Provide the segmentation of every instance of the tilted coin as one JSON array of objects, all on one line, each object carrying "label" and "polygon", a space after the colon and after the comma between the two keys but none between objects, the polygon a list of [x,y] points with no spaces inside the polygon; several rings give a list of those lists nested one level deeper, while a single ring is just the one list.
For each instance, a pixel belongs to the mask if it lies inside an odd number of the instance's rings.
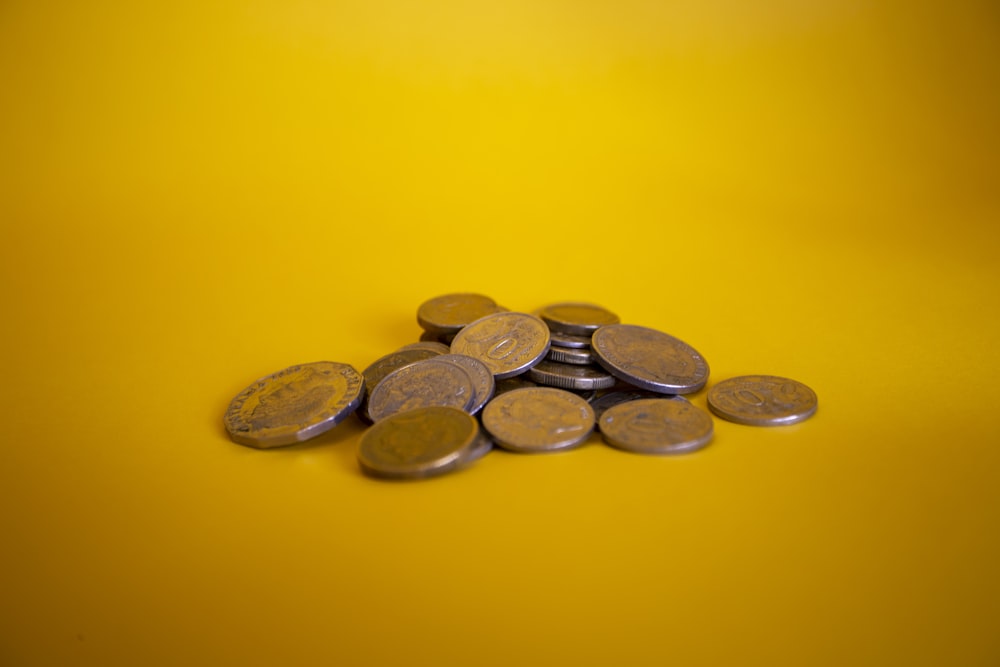
[{"label": "tilted coin", "polygon": [[547,355],[547,359],[555,362],[585,365],[594,363],[594,358],[589,348],[566,348],[552,344]]},{"label": "tilted coin", "polygon": [[467,411],[471,414],[475,414],[480,411],[487,402],[493,397],[495,390],[495,380],[489,368],[480,360],[469,356],[457,354],[446,354],[435,358],[437,359],[457,364],[467,372],[473,383],[474,395],[473,401]]},{"label": "tilted coin", "polygon": [[551,330],[550,326],[550,337],[552,345],[567,348],[589,348],[591,344],[591,334],[581,335],[569,334]]},{"label": "tilted coin", "polygon": [[404,351],[414,349],[425,350],[437,353],[438,355],[447,354],[450,352],[450,346],[442,342],[436,341],[420,341],[415,343],[411,343],[400,347],[398,351]]},{"label": "tilted coin", "polygon": [[517,375],[526,371],[544,358],[550,346],[549,330],[545,323],[537,317],[526,313],[508,311],[485,316],[464,327],[455,337],[451,345],[451,352],[477,358],[488,366],[497,380]]},{"label": "tilted coin", "polygon": [[439,406],[453,407],[467,411],[474,399],[474,384],[468,373],[460,365],[435,358],[418,361],[403,367],[386,376],[370,394],[368,405],[370,418],[376,422],[391,415],[420,407]]},{"label": "tilted coin", "polygon": [[623,389],[615,390],[613,389],[589,401],[595,412],[595,417],[598,429],[600,426],[600,420],[606,410],[618,404],[635,400],[650,398],[654,398],[670,400],[688,401],[684,397],[677,395],[673,396],[640,389]]},{"label": "tilted coin", "polygon": [[777,376],[763,375],[749,375],[727,379],[713,386],[707,394],[708,407],[716,415],[726,420],[746,425],[771,426],[792,424],[805,420],[816,412],[818,404],[816,393],[807,386],[797,381]]},{"label": "tilted coin", "polygon": [[570,392],[554,388],[539,387],[513,390],[496,397],[486,405],[482,414],[482,424],[498,446],[511,451],[530,453],[563,450],[578,446],[584,442],[594,428],[594,412],[586,400]]},{"label": "tilted coin", "polygon": [[368,405],[371,393],[386,376],[398,369],[415,362],[440,356],[440,353],[433,349],[423,348],[412,348],[408,349],[401,349],[381,357],[364,369],[363,374],[367,390],[357,414],[364,422],[371,423]]},{"label": "tilted coin", "polygon": [[593,390],[607,388],[613,386],[616,381],[614,377],[599,367],[566,364],[545,360],[530,369],[527,374],[531,380],[541,385],[577,390]]},{"label": "tilted coin", "polygon": [[712,419],[709,414],[687,401],[681,401],[665,398],[651,398],[624,402],[607,409],[601,417],[599,428],[606,443],[619,449],[642,454],[673,454],[686,453],[702,448],[710,442],[714,428]]},{"label": "tilted coin", "polygon": [[660,393],[683,394],[695,392],[702,388],[707,381],[709,373],[708,364],[694,348],[679,339],[654,329],[635,325],[615,324],[599,328],[592,337],[592,351],[597,362],[615,376],[635,386]]},{"label": "tilted coin", "polygon": [[539,312],[541,319],[547,323],[551,330],[578,335],[590,335],[600,327],[613,324],[617,324],[620,320],[617,315],[600,306],[594,304],[574,302],[565,302],[548,305]]},{"label": "tilted coin", "polygon": [[489,450],[489,440],[482,438],[477,420],[466,412],[453,407],[429,406],[395,414],[377,422],[362,435],[357,452],[359,465],[363,472],[378,477],[402,479],[422,478],[442,474],[478,459]]},{"label": "tilted coin", "polygon": [[224,418],[226,428],[233,442],[258,448],[270,448],[297,443],[316,436],[331,429],[359,406],[365,385],[363,376],[350,365],[336,362],[322,361],[295,365],[259,379],[241,392],[231,401]]},{"label": "tilted coin", "polygon": [[484,316],[502,310],[491,297],[472,293],[459,293],[439,296],[426,301],[419,306],[417,314],[418,324],[426,331],[442,334],[455,334],[463,327]]}]

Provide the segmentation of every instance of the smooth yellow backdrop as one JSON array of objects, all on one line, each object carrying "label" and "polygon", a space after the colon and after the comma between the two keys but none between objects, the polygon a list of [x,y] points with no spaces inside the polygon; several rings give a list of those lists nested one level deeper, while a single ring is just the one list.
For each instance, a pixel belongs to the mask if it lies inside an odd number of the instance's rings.
[{"label": "smooth yellow backdrop", "polygon": [[[998,425],[1000,13],[993,2],[694,1],[296,2],[5,2],[0,5],[0,255],[3,381],[0,385],[0,665],[994,665],[1000,663],[1000,429]],[[529,310],[560,300],[589,300],[690,342],[710,361],[713,382],[744,373],[785,374],[814,388],[820,412],[802,425],[764,430],[717,421],[713,445],[688,457],[641,457],[609,449],[595,434],[581,450],[539,457],[496,452],[462,473],[419,483],[384,483],[361,476],[354,455],[363,426],[353,418],[310,444],[259,452],[228,441],[221,420],[229,400],[254,379],[297,362],[332,360],[359,368],[419,336],[415,309],[427,298],[458,290],[486,293],[510,309]]]}]

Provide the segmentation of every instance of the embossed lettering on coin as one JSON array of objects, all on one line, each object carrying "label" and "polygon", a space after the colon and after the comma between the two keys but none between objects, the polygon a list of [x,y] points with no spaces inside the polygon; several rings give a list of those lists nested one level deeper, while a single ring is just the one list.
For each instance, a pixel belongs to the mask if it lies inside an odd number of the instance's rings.
[{"label": "embossed lettering on coin", "polygon": [[599,428],[605,441],[611,446],[636,453],[651,454],[669,454],[690,452],[705,446],[711,441],[714,428],[710,415],[686,401],[666,398],[650,398],[624,402],[607,409],[601,417]]},{"label": "embossed lettering on coin", "polygon": [[477,414],[493,396],[495,391],[495,380],[489,368],[478,359],[464,355],[454,354],[447,354],[436,357],[436,359],[457,364],[465,370],[472,381],[474,398],[467,411],[471,414]]},{"label": "embossed lettering on coin", "polygon": [[594,429],[594,414],[592,408],[583,398],[562,389],[539,387],[512,390],[496,397],[487,405],[482,414],[483,427],[488,431],[498,446],[512,451],[523,452],[542,452],[568,449],[582,444]]},{"label": "embossed lettering on coin", "polygon": [[724,380],[711,388],[707,397],[709,409],[719,417],[736,423],[760,426],[772,426],[792,424],[805,420],[816,412],[818,403],[815,392],[807,386],[797,381],[777,376],[761,375],[749,375]]},{"label": "embossed lettering on coin", "polygon": [[455,337],[451,346],[451,352],[477,358],[488,366],[497,380],[513,376],[526,371],[544,358],[550,346],[549,329],[542,320],[530,314],[517,312],[501,312],[481,318],[463,328]]},{"label": "embossed lettering on coin", "polygon": [[592,351],[597,362],[612,374],[626,382],[645,389],[662,393],[679,394],[692,393],[702,388],[707,381],[709,373],[708,363],[693,347],[674,337],[654,329],[635,325],[616,324],[599,328],[592,337]]}]

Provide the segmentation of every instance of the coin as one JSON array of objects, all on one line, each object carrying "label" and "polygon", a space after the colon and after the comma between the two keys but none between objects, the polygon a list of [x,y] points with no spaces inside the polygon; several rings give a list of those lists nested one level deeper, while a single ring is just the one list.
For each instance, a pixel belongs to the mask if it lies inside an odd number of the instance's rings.
[{"label": "coin", "polygon": [[554,344],[551,345],[546,359],[556,362],[582,365],[593,364],[594,358],[589,348],[570,348],[558,346]]},{"label": "coin", "polygon": [[357,456],[361,470],[370,475],[387,478],[412,479],[439,475],[476,460],[489,451],[490,441],[483,438],[476,419],[460,409],[442,406],[429,406],[395,414],[377,422],[363,434],[358,447]]},{"label": "coin", "polygon": [[457,364],[467,372],[473,384],[474,396],[473,401],[467,411],[471,414],[475,414],[480,411],[487,402],[493,397],[495,390],[495,381],[491,371],[484,363],[475,358],[458,354],[446,354],[435,358]]},{"label": "coin", "polygon": [[625,402],[608,408],[601,417],[599,428],[606,443],[619,449],[642,454],[671,454],[686,453],[702,448],[710,442],[713,434],[713,421],[709,414],[688,402],[662,398],[649,398]]},{"label": "coin", "polygon": [[553,346],[559,346],[565,348],[589,348],[591,344],[591,334],[581,335],[569,334],[551,330],[550,326],[550,338]]},{"label": "coin", "polygon": [[600,426],[600,420],[606,410],[618,404],[639,399],[654,398],[669,400],[673,400],[688,401],[683,396],[672,396],[640,389],[620,389],[609,391],[589,401],[595,412],[595,418],[598,429]]},{"label": "coin", "polygon": [[611,387],[617,382],[614,377],[599,367],[564,364],[552,361],[545,360],[530,369],[527,374],[531,380],[541,385],[577,390],[593,390]]},{"label": "coin", "polygon": [[441,354],[435,350],[426,348],[411,348],[409,349],[401,349],[381,357],[366,367],[362,373],[365,379],[365,384],[367,391],[357,412],[358,417],[363,421],[368,423],[372,421],[369,411],[369,402],[371,393],[386,376],[398,369],[415,362],[435,357]]},{"label": "coin", "polygon": [[497,380],[517,375],[526,371],[544,358],[550,346],[549,329],[540,318],[526,313],[507,311],[485,316],[469,324],[460,331],[452,342],[451,352],[477,358],[487,365]]},{"label": "coin", "polygon": [[662,393],[683,394],[695,392],[702,388],[707,381],[709,371],[707,363],[693,347],[674,337],[654,329],[635,325],[616,324],[602,327],[595,332],[592,338],[592,351],[598,363],[616,377],[641,388]]},{"label": "coin", "polygon": [[400,347],[398,351],[404,351],[414,349],[425,350],[433,352],[439,355],[450,353],[450,346],[444,343],[437,341],[418,341],[420,342],[411,343]]},{"label": "coin", "polygon": [[371,393],[368,404],[370,418],[376,422],[393,414],[414,409],[418,407],[445,406],[468,410],[474,399],[474,386],[469,374],[457,364],[435,358],[430,358],[403,367],[387,375]]},{"label": "coin", "polygon": [[496,381],[494,396],[499,396],[499,395],[516,389],[525,388],[537,387],[538,384],[530,380],[524,374]]},{"label": "coin", "polygon": [[307,440],[331,429],[359,407],[365,386],[364,377],[349,364],[322,361],[295,365],[259,379],[241,392],[231,401],[224,418],[226,428],[233,442],[258,448],[278,447]]},{"label": "coin", "polygon": [[548,325],[551,330],[576,335],[590,335],[600,327],[617,323],[621,320],[617,315],[600,306],[594,304],[575,302],[565,302],[548,305],[539,312],[540,317]]},{"label": "coin", "polygon": [[729,421],[747,425],[764,426],[787,425],[805,420],[816,412],[818,404],[815,392],[807,386],[794,380],[770,375],[749,375],[727,379],[713,386],[708,392],[707,401],[709,409],[718,416]]},{"label": "coin", "polygon": [[424,302],[418,307],[417,317],[418,323],[425,331],[441,334],[455,334],[463,327],[484,316],[502,310],[491,297],[472,293],[458,293],[439,296]]},{"label": "coin", "polygon": [[498,446],[511,451],[528,453],[564,450],[578,446],[584,442],[594,428],[594,412],[586,400],[572,393],[556,388],[539,387],[513,390],[496,397],[485,406],[482,415],[482,424]]}]

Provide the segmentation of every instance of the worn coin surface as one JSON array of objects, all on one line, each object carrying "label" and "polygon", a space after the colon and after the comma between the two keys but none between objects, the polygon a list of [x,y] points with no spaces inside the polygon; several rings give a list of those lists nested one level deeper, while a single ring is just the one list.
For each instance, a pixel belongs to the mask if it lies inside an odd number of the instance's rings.
[{"label": "worn coin surface", "polygon": [[651,398],[656,398],[666,400],[671,400],[688,401],[682,396],[677,395],[673,396],[641,389],[620,389],[618,390],[612,390],[590,400],[589,401],[595,412],[595,417],[598,429],[600,426],[600,420],[606,410],[618,404],[635,400]]},{"label": "worn coin surface", "polygon": [[496,397],[484,408],[482,415],[483,426],[492,437],[497,446],[512,451],[529,453],[565,450],[582,444],[594,428],[594,413],[587,401],[570,392],[554,388],[539,387],[512,390]]},{"label": "worn coin surface", "polygon": [[638,387],[662,393],[677,394],[693,393],[704,387],[709,375],[708,364],[694,348],[679,339],[654,329],[635,325],[615,324],[599,328],[592,337],[592,351],[597,362],[615,376]]},{"label": "worn coin surface", "polygon": [[371,393],[386,376],[398,369],[415,362],[435,357],[441,354],[437,349],[429,348],[412,348],[406,349],[402,348],[395,352],[382,356],[364,369],[362,373],[364,377],[367,392],[363,399],[357,414],[361,420],[368,423],[372,421],[369,411],[369,402]]},{"label": "worn coin surface", "polygon": [[467,411],[471,414],[477,414],[493,396],[495,391],[495,379],[489,368],[480,360],[466,355],[454,354],[446,354],[435,358],[437,359],[457,364],[467,372],[473,383],[474,395],[473,401]]},{"label": "worn coin surface", "polygon": [[464,327],[455,337],[451,345],[451,352],[474,357],[485,363],[497,380],[517,375],[526,371],[544,358],[550,346],[549,330],[546,324],[538,317],[522,312],[508,311],[485,316]]},{"label": "worn coin surface", "polygon": [[429,406],[395,414],[377,422],[362,435],[357,452],[359,465],[363,472],[378,477],[404,479],[422,478],[441,474],[478,459],[490,449],[490,440],[482,438],[477,420],[466,412],[453,407]]},{"label": "worn coin surface", "polygon": [[472,293],[457,293],[439,296],[426,301],[419,306],[417,314],[418,324],[426,331],[441,334],[455,334],[463,327],[484,316],[502,310],[491,297]]},{"label": "worn coin surface", "polygon": [[241,392],[232,400],[223,418],[226,428],[233,442],[258,448],[269,448],[297,443],[316,436],[332,428],[355,410],[360,404],[365,384],[363,376],[350,365],[336,362],[323,361],[295,365],[259,379]]},{"label": "worn coin surface", "polygon": [[772,426],[792,424],[805,420],[816,412],[818,404],[816,393],[807,386],[797,381],[782,377],[766,375],[749,375],[727,379],[713,386],[707,394],[708,407],[716,415],[726,420],[742,424],[760,426]]},{"label": "worn coin surface", "polygon": [[435,357],[410,364],[390,373],[370,394],[368,408],[371,419],[376,422],[391,415],[420,407],[439,406],[453,407],[467,411],[475,398],[473,381],[461,366]]},{"label": "worn coin surface", "polygon": [[710,442],[713,434],[713,421],[709,414],[685,400],[677,400],[666,398],[650,398],[624,402],[607,409],[601,417],[599,428],[606,443],[619,449],[642,454],[671,454],[686,453],[702,448]]},{"label": "worn coin surface", "polygon": [[539,311],[540,318],[547,323],[551,330],[568,334],[583,335],[589,335],[602,326],[619,323],[620,319],[617,315],[599,305],[576,302],[565,302],[548,305]]},{"label": "worn coin surface", "polygon": [[530,369],[527,374],[530,379],[538,384],[566,389],[579,390],[594,390],[608,388],[616,384],[616,378],[599,367],[595,366],[572,365],[545,360]]},{"label": "worn coin surface", "polygon": [[546,358],[556,362],[583,365],[595,363],[594,358],[589,348],[570,348],[559,346],[552,344]]}]

